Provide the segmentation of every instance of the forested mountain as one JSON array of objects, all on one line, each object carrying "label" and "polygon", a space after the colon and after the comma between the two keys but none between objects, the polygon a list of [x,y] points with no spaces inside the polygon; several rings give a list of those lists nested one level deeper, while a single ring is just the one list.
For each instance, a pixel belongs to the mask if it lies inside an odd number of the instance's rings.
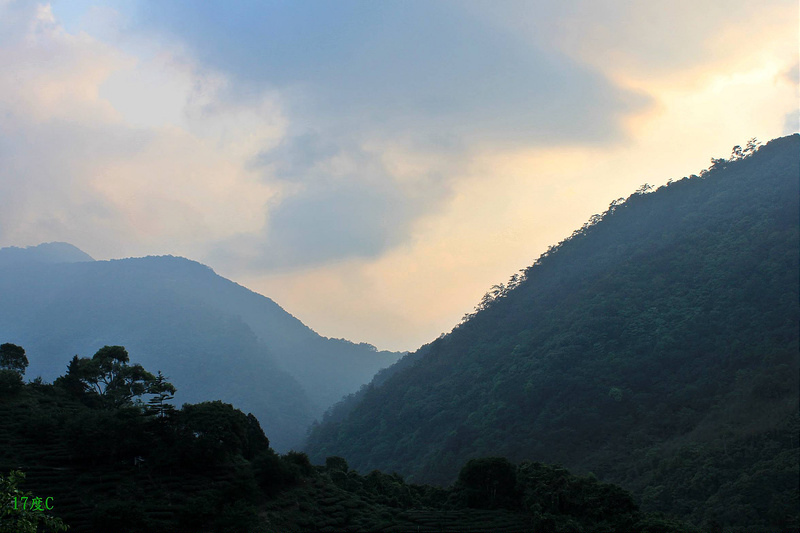
[{"label": "forested mountain", "polygon": [[646,185],[625,200],[620,199],[545,254],[506,286],[495,286],[474,312],[451,332],[408,356],[359,394],[336,407],[312,433],[306,448],[313,460],[339,454],[360,470],[396,471],[416,482],[450,483],[468,458],[490,455],[561,464],[580,473],[592,472],[601,479],[619,484],[640,497],[643,508],[669,511],[712,530],[795,530],[798,526],[798,324],[800,319],[799,274],[800,135],[792,135],[757,147],[735,148],[730,159],[716,159],[701,175],[681,179],[654,190]]},{"label": "forested mountain", "polygon": [[0,249],[0,338],[27,347],[32,363],[27,375],[51,380],[64,372],[66,362],[74,355],[88,356],[104,345],[125,345],[135,352],[144,366],[164,372],[179,389],[177,400],[192,402],[213,398],[235,403],[257,415],[271,435],[274,448],[283,451],[302,442],[307,426],[332,403],[366,383],[377,370],[394,362],[400,354],[376,351],[371,345],[321,337],[271,300],[215,274],[210,268],[186,259],[168,256],[99,261],[62,242],[25,249]]}]

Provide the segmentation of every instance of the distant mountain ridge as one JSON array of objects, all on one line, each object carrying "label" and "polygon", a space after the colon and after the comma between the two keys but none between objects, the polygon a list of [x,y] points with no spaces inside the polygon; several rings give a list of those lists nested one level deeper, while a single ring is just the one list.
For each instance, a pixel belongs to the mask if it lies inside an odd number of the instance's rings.
[{"label": "distant mountain ridge", "polygon": [[155,371],[161,369],[179,389],[175,400],[189,403],[219,398],[253,412],[269,432],[274,447],[281,451],[299,445],[309,424],[335,401],[369,381],[376,371],[393,363],[401,354],[377,351],[373,346],[321,337],[274,302],[214,273],[209,267],[187,259],[168,256],[95,261],[71,245],[0,250],[0,256],[14,259],[0,264],[0,341],[23,345],[31,362],[27,375],[51,380],[63,374],[72,355],[90,356],[103,345],[125,345],[133,361]]},{"label": "distant mountain ridge", "polygon": [[24,248],[16,247],[10,247],[0,248],[0,267],[33,263],[67,263],[93,261],[93,258],[78,248],[70,244],[62,242],[50,242]]},{"label": "distant mountain ridge", "polygon": [[800,291],[800,135],[795,134],[726,159],[715,159],[710,169],[652,191],[645,186],[623,202],[619,201],[542,256],[508,287],[496,286],[467,321],[377,376],[371,385],[331,410],[311,434],[306,449],[314,461],[341,455],[357,470],[397,471],[415,482],[449,483],[456,476],[457,465],[469,458],[491,455],[561,464],[579,472],[589,472],[641,495],[643,508],[673,512],[710,530],[785,531],[798,529],[799,422],[798,418]]}]

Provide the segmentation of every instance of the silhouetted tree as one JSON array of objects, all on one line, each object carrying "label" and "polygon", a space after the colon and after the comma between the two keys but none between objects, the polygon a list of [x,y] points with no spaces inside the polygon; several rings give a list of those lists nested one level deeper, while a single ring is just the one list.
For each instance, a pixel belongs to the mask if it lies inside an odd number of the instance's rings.
[{"label": "silhouetted tree", "polygon": [[167,378],[159,370],[154,380],[148,383],[146,393],[155,395],[148,401],[147,413],[156,415],[157,418],[164,418],[175,412],[175,407],[166,402],[173,399],[176,389],[171,383],[167,382]]},{"label": "silhouetted tree", "polygon": [[128,353],[123,346],[106,346],[97,351],[91,359],[74,357],[69,364],[67,373],[62,382],[69,389],[86,395],[99,397],[102,403],[117,407],[130,403],[133,398],[146,393],[151,385],[157,378],[138,364],[128,365],[129,359]]},{"label": "silhouetted tree", "polygon": [[0,344],[0,369],[11,370],[18,373],[20,376],[24,375],[26,369],[29,364],[29,362],[25,354],[25,350],[21,347],[17,345],[9,343]]}]

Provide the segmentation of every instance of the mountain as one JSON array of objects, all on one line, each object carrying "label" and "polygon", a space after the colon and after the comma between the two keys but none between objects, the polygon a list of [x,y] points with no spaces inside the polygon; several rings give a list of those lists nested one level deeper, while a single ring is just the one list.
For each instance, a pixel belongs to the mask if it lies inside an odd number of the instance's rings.
[{"label": "mountain", "polygon": [[0,265],[0,339],[25,347],[31,363],[27,375],[51,380],[63,374],[73,354],[89,357],[104,345],[123,345],[130,351],[131,361],[166,374],[178,389],[176,400],[187,403],[219,398],[253,412],[268,431],[275,448],[282,451],[301,443],[308,425],[335,401],[369,381],[376,370],[389,365],[401,354],[379,352],[370,345],[321,337],[270,300],[214,273],[210,268],[190,260],[169,256],[103,261],[65,262],[61,261],[89,257],[70,245],[60,244],[24,249],[0,249],[0,258],[12,257]]},{"label": "mountain", "polygon": [[33,263],[71,263],[78,262],[93,261],[93,258],[73,245],[62,242],[52,242],[24,248],[16,247],[0,248],[0,267],[18,265],[23,265]]},{"label": "mountain", "polygon": [[415,482],[451,483],[466,459],[490,455],[560,464],[578,473],[591,472],[640,496],[643,509],[668,511],[712,530],[795,530],[798,526],[798,421],[800,228],[800,135],[775,140],[760,148],[735,149],[730,159],[713,159],[710,169],[659,188],[644,186],[624,201],[615,201],[603,215],[597,215],[504,286],[495,286],[465,322],[379,375],[369,387],[332,409],[312,432],[305,448],[313,460],[342,455],[357,470],[396,471]]}]

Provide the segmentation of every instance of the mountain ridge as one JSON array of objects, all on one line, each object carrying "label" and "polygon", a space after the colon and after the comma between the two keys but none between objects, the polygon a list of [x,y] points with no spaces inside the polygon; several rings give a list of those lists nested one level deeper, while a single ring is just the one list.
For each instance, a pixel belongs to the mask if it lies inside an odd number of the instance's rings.
[{"label": "mountain ridge", "polygon": [[[339,454],[357,469],[396,471],[416,482],[448,483],[459,460],[488,455],[563,464],[578,472],[592,472],[641,496],[644,509],[670,510],[696,522],[763,527],[797,522],[791,502],[797,500],[797,423],[798,357],[798,259],[799,135],[772,141],[746,157],[717,160],[700,175],[673,182],[651,193],[645,186],[622,203],[616,201],[571,236],[544,254],[507,288],[497,285],[466,321],[408,358],[417,359],[398,371],[386,370],[381,380],[329,412],[327,420],[313,429],[306,447],[312,459]],[[751,478],[771,488],[758,497],[748,485]]]},{"label": "mountain ridge", "polygon": [[[88,356],[104,345],[125,345],[136,362],[165,373],[178,388],[177,401],[197,402],[215,397],[252,411],[270,432],[276,449],[283,451],[300,444],[307,426],[331,404],[369,380],[376,370],[393,362],[399,354],[376,351],[373,347],[322,338],[271,300],[218,275],[210,267],[188,259],[171,256],[154,256],[103,261],[64,263],[31,262],[0,266],[0,338],[26,347],[32,357],[28,375],[52,379],[61,374],[72,355]],[[309,369],[300,375],[295,368],[305,366]]]},{"label": "mountain ridge", "polygon": [[33,246],[29,246],[24,248],[12,246],[0,248],[0,266],[4,266],[35,263],[68,263],[77,262],[94,261],[94,259],[83,251],[71,244],[64,242],[49,242]]}]

